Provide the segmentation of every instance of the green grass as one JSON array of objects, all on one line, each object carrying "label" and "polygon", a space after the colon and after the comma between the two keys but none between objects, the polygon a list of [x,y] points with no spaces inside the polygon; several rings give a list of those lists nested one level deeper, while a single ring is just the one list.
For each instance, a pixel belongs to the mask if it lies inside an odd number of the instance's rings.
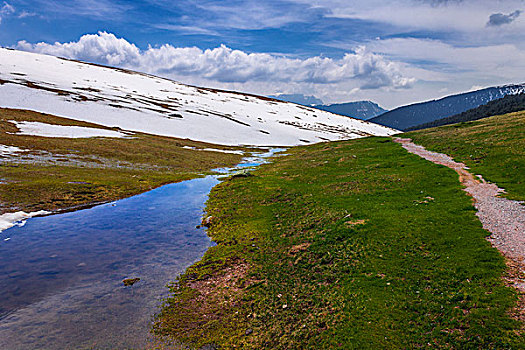
[{"label": "green grass", "polygon": [[477,121],[460,123],[452,125],[406,133],[402,135],[412,138],[415,143],[423,145],[428,149],[450,155],[457,161],[464,162],[476,174],[481,174],[485,180],[496,183],[500,187],[505,189],[507,193],[506,197],[513,199],[525,200],[525,111],[481,119]]},{"label": "green grass", "polygon": [[407,152],[387,138],[368,138],[289,149],[290,155],[260,168],[250,177],[229,179],[212,190],[207,205],[207,213],[214,217],[208,233],[218,245],[209,249],[202,260],[191,267],[171,287],[172,295],[167,301],[154,326],[155,333],[168,339],[178,339],[196,348],[206,344],[214,344],[222,348],[313,349],[339,348],[350,349],[435,348],[451,349],[524,348],[519,323],[507,315],[517,302],[516,292],[504,286],[501,276],[505,270],[504,259],[487,241],[470,199],[463,191],[453,170],[433,164]]},{"label": "green grass", "polygon": [[0,184],[0,213],[16,210],[32,211],[41,209],[48,210],[60,209],[102,201],[114,200],[136,194],[164,184],[193,178],[214,168],[234,165],[242,159],[241,155],[217,152],[195,151],[184,147],[249,150],[244,148],[219,146],[195,141],[137,133],[131,138],[55,138],[17,135],[18,129],[11,121],[35,121],[61,125],[72,125],[108,129],[99,125],[24,110],[0,109],[0,144],[17,147],[28,150],[31,155],[38,155],[44,152],[57,156],[55,160],[48,159],[22,163],[12,159],[0,159],[0,180],[5,183]]}]

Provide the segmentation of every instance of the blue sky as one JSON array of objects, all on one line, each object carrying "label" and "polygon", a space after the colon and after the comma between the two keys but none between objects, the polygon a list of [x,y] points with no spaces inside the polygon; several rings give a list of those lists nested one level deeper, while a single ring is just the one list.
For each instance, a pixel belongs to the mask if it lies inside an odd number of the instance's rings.
[{"label": "blue sky", "polygon": [[321,0],[284,0],[178,1],[156,0],[139,1],[99,0],[10,0],[0,2],[0,45],[134,69],[168,77],[186,83],[244,91],[267,95],[279,93],[299,93],[318,96],[326,102],[338,102],[371,99],[388,108],[485,86],[525,82],[525,39],[524,0],[393,0],[389,1]]}]

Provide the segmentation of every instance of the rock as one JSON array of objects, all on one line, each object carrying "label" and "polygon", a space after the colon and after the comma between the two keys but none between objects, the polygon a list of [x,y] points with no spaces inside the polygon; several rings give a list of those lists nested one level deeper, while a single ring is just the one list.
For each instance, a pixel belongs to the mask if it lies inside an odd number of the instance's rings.
[{"label": "rock", "polygon": [[208,216],[202,219],[201,225],[205,227],[211,227],[216,220],[216,218],[212,216]]},{"label": "rock", "polygon": [[231,178],[245,177],[249,177],[254,175],[248,170],[244,169],[237,172],[232,175],[231,174]]},{"label": "rock", "polygon": [[138,282],[139,280],[140,282],[140,278],[127,278],[129,279],[125,279],[121,282],[123,282],[124,286],[131,286]]}]

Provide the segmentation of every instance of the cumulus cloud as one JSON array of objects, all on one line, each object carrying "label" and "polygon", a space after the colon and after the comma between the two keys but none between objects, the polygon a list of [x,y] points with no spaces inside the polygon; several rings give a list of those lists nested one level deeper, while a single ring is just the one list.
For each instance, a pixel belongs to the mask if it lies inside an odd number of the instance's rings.
[{"label": "cumulus cloud", "polygon": [[77,42],[62,43],[56,42],[52,44],[42,42],[35,44],[31,44],[25,41],[18,42],[17,48],[21,50],[41,53],[68,58],[83,60],[117,66],[138,66],[141,55],[139,48],[122,38],[118,38],[112,34],[101,32],[98,34],[90,34],[82,36]]},{"label": "cumulus cloud", "polygon": [[506,24],[508,24],[512,22],[520,16],[521,12],[520,10],[517,10],[507,15],[501,13],[497,13],[490,15],[489,20],[487,23],[487,26],[500,26]]},{"label": "cumulus cloud", "polygon": [[13,6],[6,2],[4,2],[2,6],[0,8],[0,23],[1,23],[3,18],[6,16],[13,14],[15,12],[15,8]]},{"label": "cumulus cloud", "polygon": [[196,80],[183,78],[192,77],[210,82],[229,83],[241,83],[256,82],[271,83],[275,85],[296,83],[307,84],[335,84],[351,82],[361,89],[391,88],[396,89],[410,87],[414,79],[403,75],[401,64],[389,60],[382,56],[369,51],[364,47],[360,47],[338,59],[317,56],[304,59],[295,59],[263,53],[249,53],[239,50],[235,50],[223,45],[217,48],[202,50],[196,47],[177,47],[167,44],[142,50],[133,44],[122,38],[117,38],[114,34],[102,32],[82,36],[78,41],[66,43],[42,43],[32,44],[22,41],[17,44],[18,49],[105,64],[124,67],[186,81]]}]

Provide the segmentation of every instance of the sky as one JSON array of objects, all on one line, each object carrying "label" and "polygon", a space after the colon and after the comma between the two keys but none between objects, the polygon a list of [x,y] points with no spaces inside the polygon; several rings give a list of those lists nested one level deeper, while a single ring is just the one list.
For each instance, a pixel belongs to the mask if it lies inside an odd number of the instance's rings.
[{"label": "sky", "polygon": [[313,95],[328,103],[371,100],[388,109],[398,106],[491,86],[525,82],[525,0],[364,0],[232,0],[228,1],[206,0],[0,0],[0,46],[128,68],[170,78],[184,83],[268,95],[283,93]]}]

